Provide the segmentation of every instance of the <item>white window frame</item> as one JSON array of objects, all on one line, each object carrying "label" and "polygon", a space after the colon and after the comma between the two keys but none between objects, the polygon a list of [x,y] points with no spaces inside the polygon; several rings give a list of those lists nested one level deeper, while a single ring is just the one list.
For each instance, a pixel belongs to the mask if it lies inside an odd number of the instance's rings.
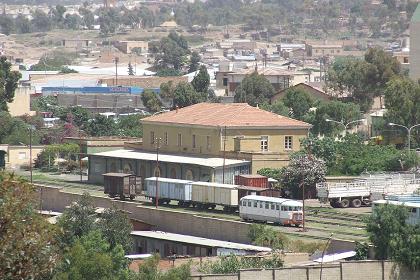
[{"label": "white window frame", "polygon": [[178,133],[177,138],[177,144],[180,148],[182,145],[182,134],[180,133]]},{"label": "white window frame", "polygon": [[211,137],[210,136],[206,136],[206,141],[207,149],[210,150],[211,148]]},{"label": "white window frame", "polygon": [[260,145],[261,151],[265,152],[268,151],[269,147],[269,137],[267,136],[261,136]]},{"label": "white window frame", "polygon": [[293,150],[293,136],[285,136],[284,139],[284,149],[287,150]]},{"label": "white window frame", "polygon": [[168,145],[168,132],[165,132],[164,135],[164,141],[166,142],[164,142],[167,147]]},{"label": "white window frame", "polygon": [[151,136],[150,142],[152,145],[155,144],[155,135],[154,131],[150,131],[150,138]]}]

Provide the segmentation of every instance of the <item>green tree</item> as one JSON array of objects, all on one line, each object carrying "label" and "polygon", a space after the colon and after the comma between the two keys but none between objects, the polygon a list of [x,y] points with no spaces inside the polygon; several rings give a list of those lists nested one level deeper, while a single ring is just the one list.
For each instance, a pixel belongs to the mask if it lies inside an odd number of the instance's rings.
[{"label": "green tree", "polygon": [[385,104],[387,111],[385,116],[387,121],[405,125],[410,126],[414,125],[420,122],[420,86],[413,81],[407,78],[396,78],[387,83],[385,91]]},{"label": "green tree", "polygon": [[63,212],[63,215],[59,217],[58,224],[63,232],[61,239],[62,246],[69,246],[75,242],[79,238],[86,235],[95,229],[95,223],[96,217],[95,208],[91,198],[86,192],[77,202],[73,204]]},{"label": "green tree", "polygon": [[143,116],[135,114],[131,114],[133,115],[124,116],[120,116],[118,120],[117,126],[119,131],[118,135],[122,136],[131,137],[142,137],[143,135],[141,120]]},{"label": "green tree", "polygon": [[31,24],[33,27],[33,29],[38,31],[39,32],[49,31],[51,28],[51,21],[47,14],[46,13],[39,9],[38,9],[32,14],[33,20],[32,18]]},{"label": "green tree", "polygon": [[110,245],[111,250],[112,249],[118,246],[116,245],[121,245],[125,252],[129,252],[132,248],[132,238],[130,235],[133,228],[131,223],[126,214],[114,206],[105,210],[102,214],[100,219],[98,223],[98,227],[102,234],[104,238]]},{"label": "green tree", "polygon": [[294,119],[302,120],[304,116],[304,115],[308,113],[310,108],[314,106],[314,102],[309,94],[304,90],[292,88],[287,90],[286,89],[286,93],[282,100],[284,104],[285,105],[289,108],[291,113],[291,117],[296,118]]},{"label": "green tree", "polygon": [[270,103],[270,98],[275,95],[275,90],[268,80],[262,75],[259,75],[256,71],[250,75],[246,76],[242,81],[240,85],[236,88],[234,97],[234,101],[238,103],[239,102],[247,103],[252,106],[256,106],[260,104]]},{"label": "green tree", "polygon": [[306,188],[305,189],[305,198],[311,198],[315,197],[316,193],[316,183],[325,181],[325,176],[327,171],[325,163],[323,160],[315,158],[314,156],[304,155],[296,155],[291,158],[288,166],[284,168],[283,175],[280,182],[285,190],[290,192],[293,198],[302,199],[302,187]]},{"label": "green tree", "polygon": [[155,68],[159,70],[160,69],[173,69],[179,71],[183,66],[187,60],[185,56],[189,53],[188,44],[184,37],[180,35],[173,31],[171,31],[169,35],[161,39],[158,44],[151,48],[151,52],[155,54]]},{"label": "green tree", "polygon": [[208,88],[210,84],[210,77],[207,70],[206,66],[202,65],[200,68],[198,73],[194,78],[191,83],[191,84],[196,92],[200,93],[204,96],[202,97],[207,97]]},{"label": "green tree", "polygon": [[285,246],[288,241],[286,236],[280,232],[271,227],[267,227],[266,225],[258,224],[252,224],[249,229],[248,237],[251,239],[252,243],[258,246],[268,247],[277,250],[284,250]]},{"label": "green tree", "polygon": [[201,59],[199,53],[195,51],[194,50],[191,54],[190,58],[190,62],[188,72],[189,73],[197,71],[199,67],[199,63]]},{"label": "green tree", "polygon": [[0,111],[8,111],[7,103],[12,102],[14,98],[16,87],[17,89],[19,79],[21,78],[21,74],[16,71],[11,71],[11,63],[7,61],[6,57],[0,57]]},{"label": "green tree", "polygon": [[15,23],[12,17],[7,15],[2,14],[1,16],[0,14],[0,29],[2,33],[6,35],[10,35],[15,29]]},{"label": "green tree", "polygon": [[134,72],[133,67],[131,63],[132,62],[129,62],[128,67],[128,75],[133,76],[134,76]]},{"label": "green tree", "polygon": [[280,115],[285,116],[289,116],[289,109],[281,100],[277,100],[272,104],[265,103],[260,106],[261,109],[274,113]]},{"label": "green tree", "polygon": [[388,81],[389,81],[396,76],[400,75],[401,70],[400,65],[396,59],[382,50],[377,48],[372,48],[367,51],[363,60],[351,58],[336,60],[333,64],[328,73],[328,86],[342,94],[345,93],[349,93],[352,101],[360,105],[362,110],[366,111],[371,107],[374,96],[380,96],[383,92]]},{"label": "green tree", "polygon": [[190,263],[184,264],[178,267],[172,268],[164,272],[160,271],[158,267],[160,259],[159,255],[156,254],[151,257],[147,258],[143,263],[139,265],[139,270],[138,274],[133,277],[133,279],[144,280],[187,280],[191,279],[191,274]]},{"label": "green tree", "polygon": [[305,115],[304,120],[310,123],[314,126],[310,131],[315,135],[328,135],[326,136],[336,135],[340,134],[344,132],[344,127],[335,123],[327,122],[326,119],[336,120],[341,122],[346,123],[363,118],[361,112],[359,105],[352,103],[346,103],[339,101],[330,101],[328,102],[321,102],[317,107],[316,111]]},{"label": "green tree", "polygon": [[109,136],[116,135],[117,133],[117,126],[115,122],[112,118],[108,118],[105,116],[101,115],[97,115],[94,119],[89,120],[85,127],[85,130],[89,135],[94,136]]},{"label": "green tree", "polygon": [[[30,135],[29,130],[30,124],[26,123],[21,119],[16,117],[12,117],[8,112],[0,112],[0,143],[15,145],[19,145],[23,143],[28,145],[30,141]],[[32,144],[39,144],[40,140],[39,131],[35,130],[32,130]]]},{"label": "green tree", "polygon": [[141,99],[144,105],[150,113],[153,113],[161,111],[162,105],[162,103],[156,93],[150,90],[145,90],[143,94],[141,95]]},{"label": "green tree", "polygon": [[406,220],[408,216],[407,208],[403,206],[387,204],[375,206],[374,210],[367,222],[367,229],[370,241],[374,244],[375,256],[378,259],[389,259],[394,260],[406,266],[414,271],[420,269],[420,261],[419,257],[420,251],[420,227],[407,224]]},{"label": "green tree", "polygon": [[63,260],[53,278],[55,280],[78,279],[127,279],[129,274],[128,267],[128,263],[124,255],[124,251],[121,245],[118,245],[112,248],[99,231],[92,231],[76,239],[73,245],[69,248],[67,253],[63,256]]},{"label": "green tree", "polygon": [[176,87],[174,91],[174,95],[173,104],[175,106],[181,107],[180,108],[192,105],[200,102],[204,100],[201,94],[196,92],[191,84],[184,82],[180,82]]},{"label": "green tree", "polygon": [[48,276],[50,272],[55,266],[58,260],[58,252],[55,240],[56,230],[42,216],[37,213],[38,201],[35,187],[21,179],[5,173],[0,173],[0,265],[0,274],[2,279],[41,279]]}]

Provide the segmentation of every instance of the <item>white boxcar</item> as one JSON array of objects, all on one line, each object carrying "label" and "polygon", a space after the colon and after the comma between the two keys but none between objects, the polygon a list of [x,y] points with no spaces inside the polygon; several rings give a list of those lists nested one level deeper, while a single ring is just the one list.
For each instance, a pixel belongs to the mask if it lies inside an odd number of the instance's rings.
[{"label": "white boxcar", "polygon": [[204,182],[192,182],[192,201],[197,203],[208,204],[211,206],[216,205],[221,205],[231,207],[238,207],[238,190],[236,185],[224,184]]},{"label": "white boxcar", "polygon": [[[158,182],[159,186],[158,190],[158,194],[159,200],[165,200],[165,198],[168,203],[171,200],[186,202],[191,201],[192,197],[192,187],[191,185],[192,181],[167,178],[158,177]],[[145,178],[145,193],[146,197],[156,198],[156,177]]]}]

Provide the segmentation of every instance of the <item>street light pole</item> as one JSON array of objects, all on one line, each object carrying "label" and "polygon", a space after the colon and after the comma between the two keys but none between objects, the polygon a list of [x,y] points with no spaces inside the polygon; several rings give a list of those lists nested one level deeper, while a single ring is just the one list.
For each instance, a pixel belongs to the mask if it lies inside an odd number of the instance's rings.
[{"label": "street light pole", "polygon": [[328,240],[327,241],[326,246],[324,248],[322,255],[321,261],[320,274],[320,278],[318,279],[322,280],[322,275],[323,265],[325,252],[328,246],[328,245],[332,238],[333,234],[332,232]]},{"label": "street light pole", "polygon": [[351,124],[361,122],[367,120],[365,119],[360,119],[352,121],[349,122],[345,124],[345,123],[341,121],[337,121],[330,119],[325,119],[326,122],[331,122],[339,124],[343,126],[344,126],[344,132],[346,136],[347,132],[347,127]]},{"label": "street light pole", "polygon": [[412,125],[414,126],[408,127],[403,125],[392,123],[388,123],[388,125],[392,126],[396,126],[401,127],[406,129],[408,133],[408,150],[411,151],[411,131],[412,129],[417,127],[420,126],[420,124]]},{"label": "street light pole", "polygon": [[158,208],[159,202],[159,194],[158,190],[159,186],[159,182],[158,180],[160,176],[159,161],[159,148],[161,138],[155,138],[156,144],[156,169],[155,173],[156,181],[156,193],[155,204],[156,208]]},{"label": "street light pole", "polygon": [[80,126],[78,130],[79,142],[79,161],[80,177],[80,182],[84,181],[83,180],[82,169],[82,144],[81,131]]},{"label": "street light pole", "polygon": [[32,161],[32,127],[29,127],[29,141],[30,139],[29,148],[30,152],[29,159],[30,177],[31,185],[33,182],[33,178]]}]

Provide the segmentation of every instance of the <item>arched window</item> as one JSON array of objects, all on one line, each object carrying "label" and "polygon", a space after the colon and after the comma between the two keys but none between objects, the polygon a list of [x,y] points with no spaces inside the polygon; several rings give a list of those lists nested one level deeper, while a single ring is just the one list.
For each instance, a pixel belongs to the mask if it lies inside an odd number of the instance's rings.
[{"label": "arched window", "polygon": [[116,163],[114,162],[112,162],[110,166],[110,172],[117,172],[117,170]]},{"label": "arched window", "polygon": [[123,171],[125,173],[133,173],[133,169],[131,164],[130,163],[126,163],[124,166]]},{"label": "arched window", "polygon": [[154,172],[154,176],[157,177],[161,177],[161,171],[160,167],[155,167]]},{"label": "arched window", "polygon": [[170,178],[175,179],[177,179],[177,173],[175,168],[173,168],[175,167],[171,168],[170,173]]},{"label": "arched window", "polygon": [[194,177],[193,174],[192,170],[188,169],[186,172],[185,177],[186,180],[193,180]]}]

